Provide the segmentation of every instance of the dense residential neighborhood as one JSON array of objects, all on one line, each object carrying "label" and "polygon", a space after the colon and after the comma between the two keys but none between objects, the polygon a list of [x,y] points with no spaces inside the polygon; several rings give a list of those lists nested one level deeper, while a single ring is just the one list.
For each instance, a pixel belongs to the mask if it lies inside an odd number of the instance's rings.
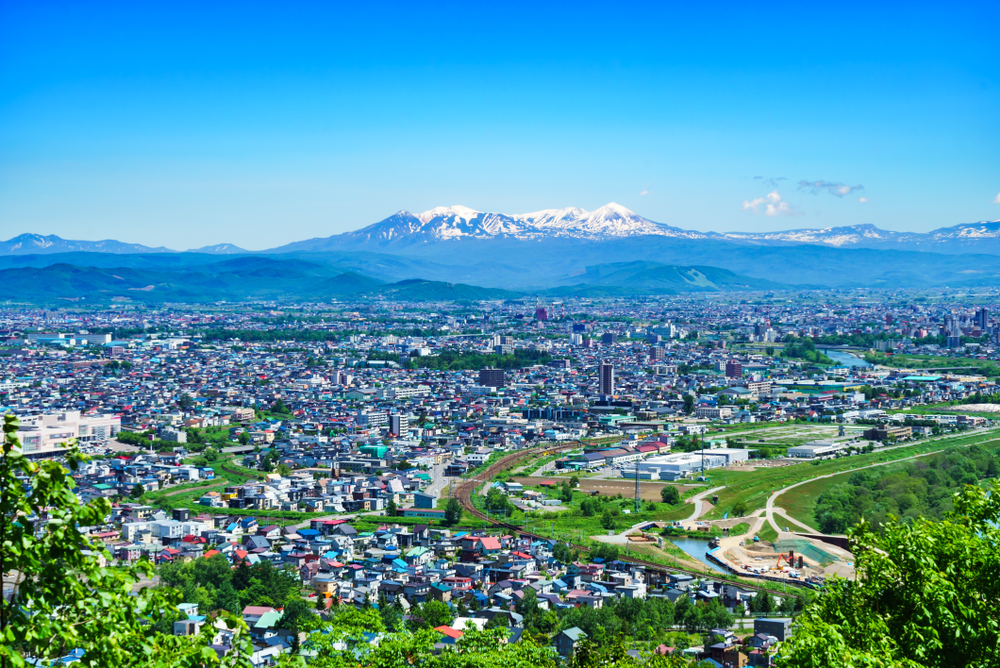
[{"label": "dense residential neighborhood", "polygon": [[[711,298],[603,299],[552,304],[515,301],[280,306],[91,310],[0,311],[0,406],[20,420],[15,435],[28,459],[63,461],[74,445],[90,457],[72,473],[79,502],[107,499],[112,510],[102,523],[82,528],[112,566],[148,562],[185,597],[171,632],[190,636],[210,629],[219,655],[232,651],[233,634],[213,612],[224,609],[241,617],[253,641],[253,665],[271,665],[300,651],[311,627],[302,618],[333,619],[346,607],[377,612],[387,628],[431,628],[438,650],[458,643],[464,635],[502,627],[508,644],[538,638],[566,661],[605,624],[635,608],[662,620],[650,641],[628,650],[734,666],[772,666],[809,591],[850,569],[844,540],[808,532],[808,522],[767,537],[785,517],[725,508],[725,476],[750,475],[808,460],[816,464],[880,453],[993,428],[998,329],[985,306],[963,311],[909,301],[774,299],[760,302],[716,296]],[[552,521],[592,515],[608,533],[574,548],[585,537]],[[691,534],[712,549],[677,548],[673,537]],[[636,560],[635,546],[651,545],[661,561]],[[266,593],[265,581],[285,592],[284,598]],[[206,568],[225,580],[197,580]]]}]

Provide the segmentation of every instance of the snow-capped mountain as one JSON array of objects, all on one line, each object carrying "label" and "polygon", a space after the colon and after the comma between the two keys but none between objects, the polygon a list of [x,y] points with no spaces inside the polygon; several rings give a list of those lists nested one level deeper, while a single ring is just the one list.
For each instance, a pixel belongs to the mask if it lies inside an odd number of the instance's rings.
[{"label": "snow-capped mountain", "polygon": [[306,250],[324,250],[335,247],[353,247],[372,244],[382,247],[421,244],[469,239],[499,239],[532,240],[548,238],[575,238],[599,241],[607,239],[653,235],[693,239],[720,238],[717,234],[688,231],[651,221],[616,203],[610,203],[592,212],[578,208],[550,209],[524,214],[508,214],[478,211],[464,206],[437,207],[419,214],[401,211],[384,220],[356,231],[321,239],[315,239],[283,247],[279,251]]},{"label": "snow-capped mountain", "polygon": [[616,203],[610,203],[591,212],[575,207],[542,210],[523,214],[483,212],[464,206],[438,207],[416,214],[403,210],[384,220],[356,231],[294,243],[272,250],[276,252],[376,249],[390,251],[450,242],[481,240],[543,241],[549,239],[577,239],[591,241],[610,241],[641,237],[657,237],[693,241],[699,240],[773,246],[810,244],[846,248],[873,248],[958,253],[978,252],[1000,254],[1000,221],[965,224],[924,233],[898,232],[883,230],[872,225],[860,225],[760,233],[722,233],[688,230],[649,220]]},{"label": "snow-capped mountain", "polygon": [[993,254],[1000,250],[1000,221],[984,221],[937,229],[927,233],[899,232],[883,230],[870,224],[819,229],[804,229],[765,233],[725,233],[724,238],[735,241],[764,244],[815,244],[847,248],[891,248],[901,250],[920,250],[933,252],[956,253],[980,252]]},{"label": "snow-capped mountain", "polygon": [[73,252],[92,252],[124,254],[129,253],[153,253],[174,252],[163,247],[152,248],[138,244],[125,243],[113,240],[91,241],[66,240],[54,235],[22,234],[4,242],[0,242],[0,255],[13,255],[46,254]]}]

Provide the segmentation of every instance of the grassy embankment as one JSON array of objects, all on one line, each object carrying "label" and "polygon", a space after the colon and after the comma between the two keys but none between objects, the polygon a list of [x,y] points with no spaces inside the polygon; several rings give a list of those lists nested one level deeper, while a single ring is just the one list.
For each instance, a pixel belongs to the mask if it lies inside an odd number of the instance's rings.
[{"label": "grassy embankment", "polygon": [[[988,432],[975,432],[965,435],[918,442],[912,445],[874,453],[857,455],[830,460],[807,462],[780,467],[750,471],[710,471],[710,486],[726,485],[725,489],[719,491],[719,503],[705,515],[706,519],[719,519],[739,501],[744,501],[749,513],[764,507],[768,498],[773,492],[798,482],[824,475],[853,470],[864,466],[897,460],[945,449],[956,445],[960,446],[988,442],[996,437],[997,433],[992,430]],[[805,517],[800,515],[803,521],[809,522]],[[780,499],[778,505],[785,507]]]}]

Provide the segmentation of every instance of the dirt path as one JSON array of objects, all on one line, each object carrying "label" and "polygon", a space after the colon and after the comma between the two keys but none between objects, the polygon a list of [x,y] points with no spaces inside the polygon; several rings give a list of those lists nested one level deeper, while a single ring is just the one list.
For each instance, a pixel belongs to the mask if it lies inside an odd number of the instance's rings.
[{"label": "dirt path", "polygon": [[224,481],[220,483],[213,483],[200,486],[182,489],[166,492],[161,495],[161,498],[203,490],[209,490],[218,487],[224,487],[229,482]]}]

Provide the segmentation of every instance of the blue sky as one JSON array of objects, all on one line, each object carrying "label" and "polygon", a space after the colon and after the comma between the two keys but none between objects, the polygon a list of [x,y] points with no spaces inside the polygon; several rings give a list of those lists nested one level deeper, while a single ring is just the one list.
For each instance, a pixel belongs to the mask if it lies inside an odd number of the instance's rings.
[{"label": "blue sky", "polygon": [[0,1],[0,239],[29,231],[83,239],[109,238],[181,249],[228,241],[252,250],[356,229],[404,209],[418,212],[443,204],[514,213],[569,206],[592,209],[614,200],[655,221],[698,230],[753,231],[870,223],[887,229],[916,231],[1000,217],[1000,117],[1000,4],[995,2],[934,4],[566,3],[341,3],[21,3]]}]

